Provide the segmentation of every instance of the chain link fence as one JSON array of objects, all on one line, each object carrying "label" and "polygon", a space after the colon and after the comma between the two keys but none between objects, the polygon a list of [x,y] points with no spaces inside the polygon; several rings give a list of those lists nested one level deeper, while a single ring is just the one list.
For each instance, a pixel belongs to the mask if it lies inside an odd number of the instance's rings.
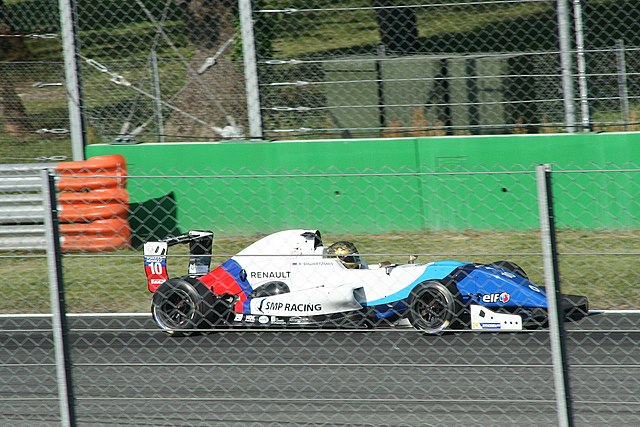
[{"label": "chain link fence", "polygon": [[64,87],[64,68],[62,62],[62,50],[59,37],[59,18],[57,2],[52,0],[38,1],[4,1],[0,3],[0,163],[30,163],[46,161],[50,159],[59,160],[70,153],[69,127],[66,91]]},{"label": "chain link fence", "polygon": [[[533,166],[482,166],[468,170],[454,164],[439,171],[384,168],[374,173],[350,170],[208,171],[191,174],[166,169],[128,178],[124,197],[119,186],[96,203],[115,209],[110,216],[61,220],[62,275],[69,326],[68,383],[60,378],[59,328],[52,324],[50,250],[27,248],[0,253],[3,298],[0,302],[0,424],[22,426],[66,424],[63,385],[67,384],[75,422],[79,425],[454,425],[563,424],[552,336],[547,328],[510,333],[475,333],[468,326],[451,333],[424,336],[402,319],[370,329],[351,324],[325,328],[257,329],[245,327],[186,337],[171,337],[160,331],[149,315],[152,296],[147,290],[141,245],[195,229],[213,229],[215,236],[211,266],[216,267],[264,235],[291,227],[320,228],[325,242],[353,241],[368,264],[460,260],[486,264],[507,259],[521,266],[533,283],[544,285],[547,278],[541,251],[536,177]],[[563,2],[546,1],[450,2],[260,0],[252,2],[192,0],[81,1],[73,2],[87,141],[128,143],[218,139],[254,135],[255,112],[247,106],[247,96],[259,99],[259,132],[264,139],[337,138],[638,130],[638,1]],[[554,165],[553,179],[560,284],[564,293],[589,296],[591,316],[566,323],[568,415],[578,425],[636,425],[640,422],[638,342],[638,236],[639,166],[599,164],[589,168]],[[71,154],[58,1],[0,0],[0,163],[60,161]],[[42,191],[9,186],[4,174],[0,183],[0,240],[6,238],[16,207],[44,213]],[[249,5],[256,51],[257,93],[246,92],[239,5]],[[188,248],[175,247],[168,258],[171,277],[187,273],[189,266]],[[70,195],[59,208],[78,210],[93,202]],[[77,248],[87,241],[107,245],[97,252]],[[559,23],[567,24],[568,35],[558,40]],[[92,223],[91,228],[77,228],[76,223]]]},{"label": "chain link fence", "polygon": [[[556,222],[558,230],[559,269],[563,290],[571,289],[578,293],[588,288],[597,313],[601,309],[636,309],[639,293],[638,281],[640,277],[639,272],[631,266],[638,258],[637,234],[638,204],[634,195],[640,189],[639,172],[634,164],[622,165],[595,165],[591,168],[564,166],[553,173]],[[572,366],[571,385],[576,413],[576,425],[598,425],[613,420],[626,424],[639,413],[631,409],[632,418],[627,419],[625,414],[630,407],[620,403],[637,381],[638,360],[623,348],[618,357],[612,357],[607,348],[618,345],[619,340],[637,340],[637,317],[631,316],[620,322],[614,321],[610,315],[604,315],[598,328],[586,323],[584,333],[568,335],[569,354],[577,361]],[[606,376],[615,384],[616,391],[610,394]],[[588,349],[584,344],[592,340],[597,343],[597,348]],[[608,362],[613,362],[616,367],[611,370],[605,367]],[[603,404],[598,395],[607,397],[608,404]],[[590,381],[580,374],[589,371]],[[584,233],[585,228],[594,231]],[[597,291],[601,284],[606,285]]]},{"label": "chain link fence", "polygon": [[[250,137],[277,139],[342,138],[592,131],[638,131],[639,65],[637,59],[640,10],[636,0],[563,3],[545,0],[429,3],[388,0],[257,0],[252,2],[193,0],[76,2],[72,4],[78,49],[72,57],[78,62],[82,85],[80,110],[86,122],[86,142],[155,142]],[[61,34],[57,1],[18,0],[1,2],[2,88],[2,162],[9,163],[69,154],[69,124],[61,44],[68,35]],[[252,34],[256,62],[247,62],[250,51],[240,42]],[[256,88],[245,87],[245,77],[256,72]],[[240,6],[247,8],[247,19],[239,19]]]},{"label": "chain link fence", "polygon": [[[345,137],[565,132],[580,129],[617,130],[637,128],[637,93],[637,67],[633,58],[638,45],[635,14],[637,4],[630,2],[573,3],[562,10],[555,1],[459,2],[427,3],[384,0],[374,1],[303,1],[272,1],[255,10],[257,33],[263,30],[274,33],[269,57],[262,55],[260,62],[266,133],[276,135],[303,135]],[[576,127],[569,130],[568,116],[574,108]],[[571,48],[570,58],[563,57],[563,41]],[[569,30],[564,41],[558,33],[565,24]],[[570,66],[567,87],[561,69]]]},{"label": "chain link fence", "polygon": [[[536,175],[533,167],[481,167],[473,171],[453,165],[449,170],[417,172],[387,170],[382,173],[297,173],[289,170],[272,176],[248,171],[221,176],[220,170],[191,175],[164,170],[127,178],[127,207],[132,247],[98,252],[63,250],[62,275],[69,325],[70,367],[76,425],[401,425],[458,425],[469,420],[482,425],[561,424],[550,331],[536,328],[519,332],[473,332],[469,326],[442,335],[425,335],[413,329],[404,319],[372,328],[340,324],[319,329],[300,326],[260,330],[250,326],[185,337],[171,337],[158,329],[149,314],[152,296],[147,290],[141,243],[177,235],[189,229],[212,229],[215,233],[211,267],[216,267],[264,235],[279,230],[303,226],[321,229],[325,245],[341,240],[352,241],[371,268],[383,260],[404,265],[415,255],[418,263],[454,259],[485,264],[507,259],[518,264],[535,284],[546,284],[540,237]],[[639,307],[637,259],[640,254],[637,232],[640,167],[632,165],[595,165],[591,168],[555,167],[552,172],[560,281],[563,293],[589,296],[591,316],[564,324],[566,333],[569,409],[575,425],[636,425],[640,419],[638,407],[638,313],[618,310]],[[59,387],[48,296],[50,265],[42,250],[2,254],[0,269],[5,281],[1,306],[0,420],[11,425],[58,425],[61,421]],[[177,246],[169,250],[168,269],[172,277],[188,273],[189,249]],[[478,220],[492,227],[473,227]]]}]

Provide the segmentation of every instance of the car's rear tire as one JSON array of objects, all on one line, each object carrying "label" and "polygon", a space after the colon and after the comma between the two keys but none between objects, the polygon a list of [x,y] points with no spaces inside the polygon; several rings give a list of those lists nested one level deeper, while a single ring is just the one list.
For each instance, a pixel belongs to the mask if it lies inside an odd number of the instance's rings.
[{"label": "car's rear tire", "polygon": [[153,296],[151,312],[153,319],[161,329],[171,335],[181,336],[193,334],[200,328],[205,328],[213,323],[215,295],[199,280],[189,277],[170,279],[162,284],[156,291]]},{"label": "car's rear tire", "polygon": [[436,334],[441,332],[451,326],[455,322],[458,312],[458,305],[454,296],[447,286],[440,282],[436,281],[425,281],[416,286],[411,292],[408,299],[409,307],[408,319],[413,327],[423,332],[430,334]]},{"label": "car's rear tire", "polygon": [[528,280],[528,276],[524,269],[517,264],[510,261],[500,260],[502,261],[496,261],[491,264],[504,269],[505,269],[511,272],[519,275],[524,278]]}]

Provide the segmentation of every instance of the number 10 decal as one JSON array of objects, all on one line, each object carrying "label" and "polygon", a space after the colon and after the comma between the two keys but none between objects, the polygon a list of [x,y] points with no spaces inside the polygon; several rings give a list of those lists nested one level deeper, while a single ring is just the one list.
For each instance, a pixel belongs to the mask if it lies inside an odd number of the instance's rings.
[{"label": "number 10 decal", "polygon": [[149,264],[149,265],[151,272],[151,273],[159,275],[163,273],[163,267],[161,262],[153,262]]}]

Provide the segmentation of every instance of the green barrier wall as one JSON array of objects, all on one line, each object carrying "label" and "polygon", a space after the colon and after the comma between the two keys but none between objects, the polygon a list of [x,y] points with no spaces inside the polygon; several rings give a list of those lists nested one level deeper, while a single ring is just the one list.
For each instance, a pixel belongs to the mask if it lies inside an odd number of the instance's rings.
[{"label": "green barrier wall", "polygon": [[[86,150],[87,157],[119,153],[126,157],[130,176],[128,187],[132,203],[138,207],[171,195],[172,224],[168,233],[193,228],[214,228],[218,235],[249,235],[296,227],[316,227],[330,233],[381,233],[393,231],[444,230],[528,230],[538,228],[535,164],[550,163],[558,170],[603,168],[618,169],[634,164],[640,153],[640,133],[599,134],[443,137],[360,140],[151,144],[131,145],[90,145]],[[626,174],[589,174],[564,173],[554,175],[557,220],[559,227],[589,229],[638,228],[640,217],[635,206],[637,179]],[[471,175],[450,174],[450,172],[502,172]],[[138,223],[151,223],[139,213]],[[205,180],[197,179],[200,175],[217,177]],[[180,178],[141,178],[147,177],[184,176]],[[163,218],[156,215],[154,220],[163,223]],[[635,186],[625,180],[636,179]]]}]

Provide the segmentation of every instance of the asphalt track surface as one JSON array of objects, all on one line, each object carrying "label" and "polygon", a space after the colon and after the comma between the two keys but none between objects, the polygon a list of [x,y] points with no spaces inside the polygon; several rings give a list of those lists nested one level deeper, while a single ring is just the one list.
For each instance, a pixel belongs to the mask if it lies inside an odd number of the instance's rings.
[{"label": "asphalt track surface", "polygon": [[[367,330],[235,330],[174,339],[157,330],[149,316],[69,317],[77,424],[89,426],[445,426],[544,426],[558,423],[548,331],[493,333],[460,332],[428,337],[410,328]],[[575,426],[640,426],[640,313],[598,313],[566,327]],[[60,422],[50,318],[44,317],[1,317],[0,322],[0,426],[57,426]]]}]

